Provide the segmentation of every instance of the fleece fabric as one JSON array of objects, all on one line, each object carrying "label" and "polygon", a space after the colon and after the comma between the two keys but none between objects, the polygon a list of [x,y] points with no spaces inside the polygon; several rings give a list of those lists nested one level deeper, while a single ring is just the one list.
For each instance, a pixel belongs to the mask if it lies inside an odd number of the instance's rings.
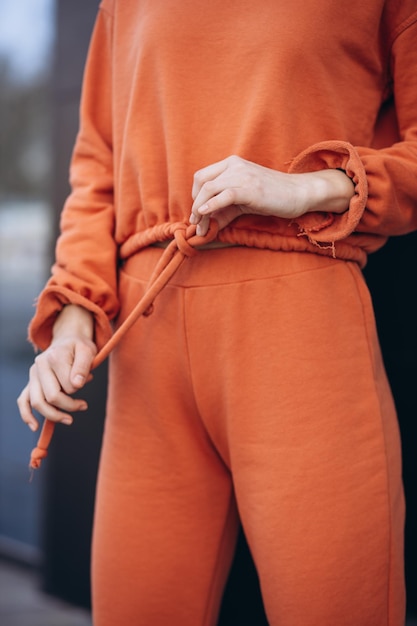
[{"label": "fleece fabric", "polygon": [[[404,626],[403,524],[404,514],[398,425],[381,358],[369,295],[357,264],[318,255],[236,247],[202,251],[182,264],[159,295],[153,314],[140,320],[120,341],[110,358],[109,400],[97,492],[93,547],[93,613],[95,626],[215,626],[223,590],[233,553],[240,518],[259,574],[269,626]],[[164,251],[150,247],[129,258],[120,274],[121,324],[146,291],[151,274]]]},{"label": "fleece fabric", "polygon": [[[302,172],[326,168],[342,168],[354,181],[356,192],[345,214],[311,213],[293,221],[263,216],[242,216],[218,234],[219,241],[284,251],[306,251],[366,263],[366,255],[382,245],[388,236],[405,233],[417,227],[417,0],[354,0],[348,3],[329,0],[264,0],[255,3],[251,0],[182,0],[102,0],[94,31],[84,79],[80,128],[71,165],[72,192],[62,213],[62,226],[52,278],[41,295],[30,332],[31,340],[42,349],[49,345],[54,317],[67,302],[80,304],[93,312],[96,319],[96,340],[100,348],[112,334],[109,321],[118,314],[117,259],[126,258],[150,243],[172,237],[176,225],[186,223],[190,213],[192,179],[196,170],[233,154],[281,171]],[[387,132],[384,110],[395,99],[396,133]]]},{"label": "fleece fabric", "polygon": [[[353,0],[348,3],[329,0],[103,0],[94,30],[84,80],[80,126],[71,167],[72,192],[64,208],[53,275],[41,295],[29,335],[39,348],[48,346],[55,317],[65,303],[77,303],[95,313],[97,346],[102,349],[111,335],[113,318],[119,328],[158,274],[161,259],[191,254],[159,293],[152,314],[131,326],[111,355],[108,410],[99,475],[93,549],[93,605],[95,626],[214,626],[233,551],[238,521],[242,522],[259,574],[270,626],[402,626],[404,620],[403,531],[404,511],[398,426],[378,344],[370,300],[359,266],[390,236],[417,228],[417,0]],[[260,216],[243,216],[215,235],[231,247],[190,252],[186,237],[194,172],[232,154],[284,172],[301,172],[340,167],[353,179],[356,192],[345,214],[311,213],[292,221]],[[163,250],[150,244],[175,238],[174,247]],[[395,99],[394,127],[384,113]]]}]

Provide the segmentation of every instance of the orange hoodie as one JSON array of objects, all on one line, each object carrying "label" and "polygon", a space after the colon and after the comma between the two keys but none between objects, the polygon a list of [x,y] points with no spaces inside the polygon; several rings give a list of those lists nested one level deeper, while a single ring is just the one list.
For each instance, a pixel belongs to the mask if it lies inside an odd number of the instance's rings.
[{"label": "orange hoodie", "polygon": [[[227,0],[102,0],[85,70],[79,131],[71,165],[72,192],[64,206],[53,274],[42,294],[30,330],[31,340],[42,349],[47,347],[56,315],[67,302],[82,305],[94,313],[96,321],[96,341],[100,349],[112,333],[110,320],[118,314],[117,262],[156,241],[172,238],[176,226],[187,223],[191,207],[191,189],[194,171],[233,154],[280,171],[302,172],[341,167],[354,181],[356,192],[345,214],[309,213],[295,220],[251,215],[241,216],[218,234],[220,241],[273,249],[308,251],[366,263],[366,255],[383,245],[388,236],[409,232],[417,227],[417,0],[353,0],[347,3],[330,0]],[[375,148],[375,132],[383,103],[395,98],[399,141],[388,147]]]}]

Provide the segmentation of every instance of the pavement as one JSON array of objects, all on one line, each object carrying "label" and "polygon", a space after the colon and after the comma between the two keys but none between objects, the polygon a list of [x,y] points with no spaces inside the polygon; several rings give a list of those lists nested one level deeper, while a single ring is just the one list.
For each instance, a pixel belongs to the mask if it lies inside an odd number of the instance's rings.
[{"label": "pavement", "polygon": [[40,577],[36,570],[8,562],[0,560],[0,626],[92,626],[91,616],[89,612],[56,599],[43,593],[40,586]]}]

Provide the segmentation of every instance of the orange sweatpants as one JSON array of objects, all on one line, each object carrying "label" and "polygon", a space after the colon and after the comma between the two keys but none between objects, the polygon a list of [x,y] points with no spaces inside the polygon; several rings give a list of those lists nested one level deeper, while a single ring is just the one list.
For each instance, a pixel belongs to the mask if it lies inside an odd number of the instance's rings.
[{"label": "orange sweatpants", "polygon": [[[404,514],[399,437],[394,407],[381,359],[370,300],[358,265],[307,253],[276,252],[238,247],[203,251],[185,262],[156,300],[153,315],[139,319],[111,356],[108,411],[99,475],[93,546],[93,609],[95,626],[214,626],[234,550],[240,519],[258,571],[268,620],[272,626],[404,626],[403,535]],[[120,278],[122,320],[141,296],[162,249],[148,248],[127,261]]]}]

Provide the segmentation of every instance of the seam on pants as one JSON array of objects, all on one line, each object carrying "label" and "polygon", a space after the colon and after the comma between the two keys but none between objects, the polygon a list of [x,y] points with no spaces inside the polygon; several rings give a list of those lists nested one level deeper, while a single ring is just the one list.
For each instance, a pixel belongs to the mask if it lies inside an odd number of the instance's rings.
[{"label": "seam on pants", "polygon": [[204,421],[204,417],[203,416],[204,412],[201,408],[196,394],[194,381],[193,370],[191,363],[191,359],[190,348],[188,339],[186,305],[185,299],[186,299],[190,289],[194,290],[194,287],[182,287],[176,286],[174,287],[181,290],[182,314],[183,325],[182,328],[184,336],[184,343],[186,351],[187,372],[192,390],[193,398],[195,405],[197,409],[202,428],[204,429],[205,434],[213,452],[217,457],[219,461],[224,467],[225,471],[231,474],[230,468],[211,436]]},{"label": "seam on pants", "polygon": [[[388,460],[386,434],[384,429],[381,423],[381,428],[383,436],[384,446],[385,468],[386,485],[388,501],[388,527],[389,531],[388,550],[388,559],[389,571],[387,577],[387,626],[389,626],[391,622],[390,592],[392,572],[392,552],[393,548],[392,544],[393,532],[391,514],[392,495],[390,485],[388,473]],[[376,373],[370,356],[372,353],[371,345],[372,345],[369,335],[368,320],[365,309],[362,289],[358,282],[358,279],[350,263],[347,263],[347,268],[352,277],[358,296],[360,302],[368,350],[368,355],[370,359],[370,366],[374,374],[373,378],[376,397],[378,398],[379,412],[379,418],[381,422],[382,408],[376,386]],[[365,280],[363,285],[366,287]]]},{"label": "seam on pants", "polygon": [[182,287],[178,285],[171,285],[173,288],[181,290],[182,321],[182,329],[184,337],[184,343],[186,352],[187,372],[189,380],[191,385],[195,406],[197,407],[199,415],[201,422],[201,412],[197,398],[195,393],[195,389],[193,381],[192,371],[190,359],[190,348],[188,338],[186,318],[186,305],[185,301],[187,288]]},{"label": "seam on pants", "polygon": [[[328,269],[336,264],[346,262],[339,259],[334,259],[317,255],[313,255],[310,253],[298,253],[300,254],[316,258],[323,259],[327,262],[314,267],[303,267],[294,271],[279,271],[269,274],[251,277],[242,276],[241,278],[226,280],[219,280],[216,282],[209,282],[202,284],[199,282],[194,283],[182,282],[183,281],[176,282],[178,275],[174,276],[169,283],[170,286],[183,288],[185,290],[191,290],[207,289],[232,285],[237,285],[256,282],[274,280],[295,276],[302,274],[320,272]],[[133,276],[134,280],[142,280]],[[181,268],[178,273],[181,277]],[[207,252],[212,253],[212,251],[204,251]],[[289,254],[284,252],[282,254]]]},{"label": "seam on pants", "polygon": [[[222,560],[222,555],[227,543],[233,516],[238,519],[236,503],[234,495],[234,488],[232,479],[230,475],[230,488],[231,494],[229,500],[229,504],[222,532],[218,546],[217,554],[212,574],[211,583],[207,595],[207,599],[203,615],[202,626],[214,626],[212,621],[213,613],[213,604],[215,599],[216,583]],[[184,343],[186,351],[187,368],[193,394],[194,401],[199,413],[202,427],[210,444],[214,454],[218,457],[219,462],[224,466],[224,470],[230,474],[230,470],[225,463],[202,421],[201,416],[201,411],[195,394],[190,357],[190,353],[186,321],[186,311],[185,300],[188,289],[179,287],[181,290],[181,298],[183,313],[182,317],[183,323]],[[217,609],[217,617],[219,612],[222,596],[224,592],[224,586],[221,592],[220,603]],[[236,545],[237,535],[237,523],[234,540]]]}]

